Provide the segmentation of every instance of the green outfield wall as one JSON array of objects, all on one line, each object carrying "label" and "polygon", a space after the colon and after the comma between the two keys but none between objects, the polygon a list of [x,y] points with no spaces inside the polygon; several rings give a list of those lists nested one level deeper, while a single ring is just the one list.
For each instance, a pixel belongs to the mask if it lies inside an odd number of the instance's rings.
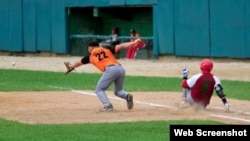
[{"label": "green outfield wall", "polygon": [[111,26],[118,26],[120,30],[120,34],[123,43],[129,36],[129,29],[134,28],[148,41],[152,44],[147,49],[144,54],[157,57],[166,55],[196,57],[204,57],[235,58],[250,59],[250,0],[7,0],[0,0],[0,52],[31,53],[49,52],[58,54],[84,55],[88,52],[84,49],[90,38],[81,38],[90,35],[96,35],[100,41],[104,40],[110,34]]}]

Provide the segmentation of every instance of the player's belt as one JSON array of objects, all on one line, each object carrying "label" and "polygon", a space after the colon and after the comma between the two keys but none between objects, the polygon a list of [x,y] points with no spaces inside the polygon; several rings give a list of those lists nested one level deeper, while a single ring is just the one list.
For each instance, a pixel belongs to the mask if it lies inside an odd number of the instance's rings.
[{"label": "player's belt", "polygon": [[118,65],[120,66],[122,64],[111,64],[106,67],[110,67]]}]

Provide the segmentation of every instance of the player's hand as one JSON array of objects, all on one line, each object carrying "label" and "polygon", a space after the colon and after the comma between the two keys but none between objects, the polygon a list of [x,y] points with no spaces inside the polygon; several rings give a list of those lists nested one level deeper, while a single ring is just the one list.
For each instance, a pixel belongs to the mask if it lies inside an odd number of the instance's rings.
[{"label": "player's hand", "polygon": [[225,111],[229,111],[229,103],[225,103],[224,107]]},{"label": "player's hand", "polygon": [[185,69],[184,67],[182,71],[183,79],[185,79],[185,81],[188,77],[188,70],[185,66]]},{"label": "player's hand", "polygon": [[138,39],[134,40],[135,43],[138,43],[142,41],[139,37]]},{"label": "player's hand", "polygon": [[75,69],[76,68],[73,68],[69,62],[64,62],[64,64],[66,68],[66,70],[65,75],[66,75]]}]

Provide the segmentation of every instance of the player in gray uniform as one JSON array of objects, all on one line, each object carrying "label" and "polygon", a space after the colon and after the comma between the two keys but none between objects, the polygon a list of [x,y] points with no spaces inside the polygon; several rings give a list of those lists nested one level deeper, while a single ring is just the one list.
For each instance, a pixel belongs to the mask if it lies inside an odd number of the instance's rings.
[{"label": "player in gray uniform", "polygon": [[99,99],[102,103],[104,107],[101,111],[111,111],[113,110],[113,106],[109,100],[105,92],[113,82],[115,87],[114,90],[114,94],[119,97],[126,100],[127,102],[127,107],[130,111],[132,109],[134,105],[133,100],[133,96],[124,90],[123,91],[123,86],[125,78],[125,70],[115,57],[114,54],[118,52],[119,50],[128,48],[142,41],[140,40],[142,39],[137,39],[132,42],[128,42],[115,45],[112,45],[108,47],[104,47],[100,46],[98,42],[89,42],[88,47],[89,55],[82,57],[82,59],[69,66],[70,70],[85,64],[91,63],[92,64],[103,73],[97,84],[95,91],[96,94]]}]

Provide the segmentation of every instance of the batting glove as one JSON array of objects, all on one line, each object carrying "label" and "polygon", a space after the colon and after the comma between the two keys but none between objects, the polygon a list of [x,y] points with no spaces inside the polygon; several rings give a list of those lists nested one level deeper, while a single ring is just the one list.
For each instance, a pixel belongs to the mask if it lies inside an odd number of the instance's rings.
[{"label": "batting glove", "polygon": [[184,67],[182,71],[183,79],[185,79],[185,81],[188,77],[188,70],[185,66],[185,69]]}]

